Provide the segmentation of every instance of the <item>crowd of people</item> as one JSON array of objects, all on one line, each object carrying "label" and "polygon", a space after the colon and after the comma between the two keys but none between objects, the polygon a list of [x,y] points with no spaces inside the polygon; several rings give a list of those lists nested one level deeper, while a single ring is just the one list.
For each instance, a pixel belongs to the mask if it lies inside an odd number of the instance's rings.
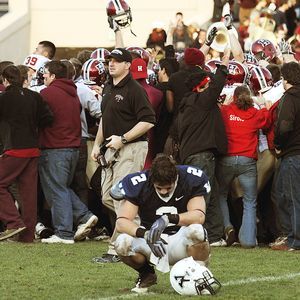
[{"label": "crowd of people", "polygon": [[250,249],[266,243],[274,250],[295,251],[300,250],[300,202],[297,183],[300,175],[300,66],[298,62],[300,37],[295,0],[241,1],[238,29],[229,6],[235,1],[215,1],[214,17],[209,28],[190,28],[183,22],[183,14],[179,11],[167,31],[161,28],[154,28],[147,41],[147,48],[125,46],[122,31],[127,24],[112,16],[108,24],[115,33],[116,45],[112,51],[102,48],[80,51],[76,58],[55,60],[55,44],[49,41],[41,41],[34,52],[26,57],[22,66],[10,61],[0,61],[0,139],[1,143],[0,170],[0,241],[10,239],[29,244],[39,239],[46,244],[58,243],[69,244],[90,239],[111,238],[107,253],[93,259],[99,263],[123,262],[139,272],[139,279],[134,291],[147,288],[156,283],[157,279],[153,266],[163,271],[181,259],[190,256],[203,265],[208,266],[211,247],[235,245]]}]

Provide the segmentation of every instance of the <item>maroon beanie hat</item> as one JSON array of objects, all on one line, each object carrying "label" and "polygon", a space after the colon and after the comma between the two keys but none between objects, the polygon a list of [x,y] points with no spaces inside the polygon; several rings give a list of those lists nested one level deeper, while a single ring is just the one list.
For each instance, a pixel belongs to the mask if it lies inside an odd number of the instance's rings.
[{"label": "maroon beanie hat", "polygon": [[199,49],[195,48],[186,48],[184,52],[184,60],[187,66],[188,65],[193,66],[197,65],[199,66],[203,66],[205,62],[205,57],[203,53]]}]

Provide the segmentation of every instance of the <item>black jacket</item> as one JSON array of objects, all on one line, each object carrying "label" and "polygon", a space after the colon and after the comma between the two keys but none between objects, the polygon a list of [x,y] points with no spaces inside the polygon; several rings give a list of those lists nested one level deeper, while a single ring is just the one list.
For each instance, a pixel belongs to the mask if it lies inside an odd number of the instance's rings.
[{"label": "black jacket", "polygon": [[221,113],[217,103],[217,100],[224,86],[227,74],[227,69],[225,66],[221,65],[217,70],[215,75],[208,88],[200,93],[191,92],[185,96],[180,104],[178,119],[178,124],[181,162],[183,163],[188,156],[201,152],[207,151],[211,151],[215,154],[226,154],[227,150],[227,139],[224,125]]},{"label": "black jacket", "polygon": [[279,157],[286,156],[300,155],[300,86],[294,86],[287,90],[286,90],[278,105],[278,113],[277,120],[275,125],[275,129],[274,144],[276,149],[281,150]]},{"label": "black jacket", "polygon": [[5,150],[14,149],[38,148],[38,129],[43,128],[50,125],[53,120],[53,116],[48,106],[41,96],[37,93],[28,89],[15,86],[8,86],[4,92],[0,96],[0,140]]}]

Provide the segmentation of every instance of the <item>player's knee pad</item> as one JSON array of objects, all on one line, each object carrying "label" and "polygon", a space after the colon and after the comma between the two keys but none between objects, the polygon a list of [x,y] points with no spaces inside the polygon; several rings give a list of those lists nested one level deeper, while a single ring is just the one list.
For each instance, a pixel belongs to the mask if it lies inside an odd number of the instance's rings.
[{"label": "player's knee pad", "polygon": [[115,249],[115,250],[119,256],[130,256],[131,254],[131,248],[132,242],[134,238],[131,236],[127,234],[122,234],[117,237],[117,238],[114,245]]},{"label": "player's knee pad", "polygon": [[192,224],[186,227],[186,238],[189,246],[196,244],[200,242],[203,242],[207,240],[207,234],[205,228],[200,224]]}]

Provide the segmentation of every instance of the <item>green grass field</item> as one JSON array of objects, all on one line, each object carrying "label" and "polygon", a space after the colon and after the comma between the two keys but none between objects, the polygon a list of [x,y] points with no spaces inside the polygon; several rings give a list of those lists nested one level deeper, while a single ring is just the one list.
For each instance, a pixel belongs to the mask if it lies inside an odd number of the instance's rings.
[{"label": "green grass field", "polygon": [[[178,295],[171,287],[169,281],[169,275],[158,272],[159,280],[158,284],[152,287],[149,294],[140,296],[131,293],[130,290],[134,285],[137,274],[122,263],[108,264],[102,265],[93,263],[91,259],[104,253],[107,248],[107,243],[101,242],[85,242],[72,245],[46,245],[39,243],[27,245],[17,243],[3,242],[0,246],[0,299],[22,299],[110,299],[181,299],[188,298]],[[246,249],[232,248],[226,248],[212,249],[212,256],[210,268],[216,278],[222,283],[223,287],[217,295],[212,297],[220,299],[300,299],[300,260],[299,251],[293,252],[272,251],[267,248]]]}]

